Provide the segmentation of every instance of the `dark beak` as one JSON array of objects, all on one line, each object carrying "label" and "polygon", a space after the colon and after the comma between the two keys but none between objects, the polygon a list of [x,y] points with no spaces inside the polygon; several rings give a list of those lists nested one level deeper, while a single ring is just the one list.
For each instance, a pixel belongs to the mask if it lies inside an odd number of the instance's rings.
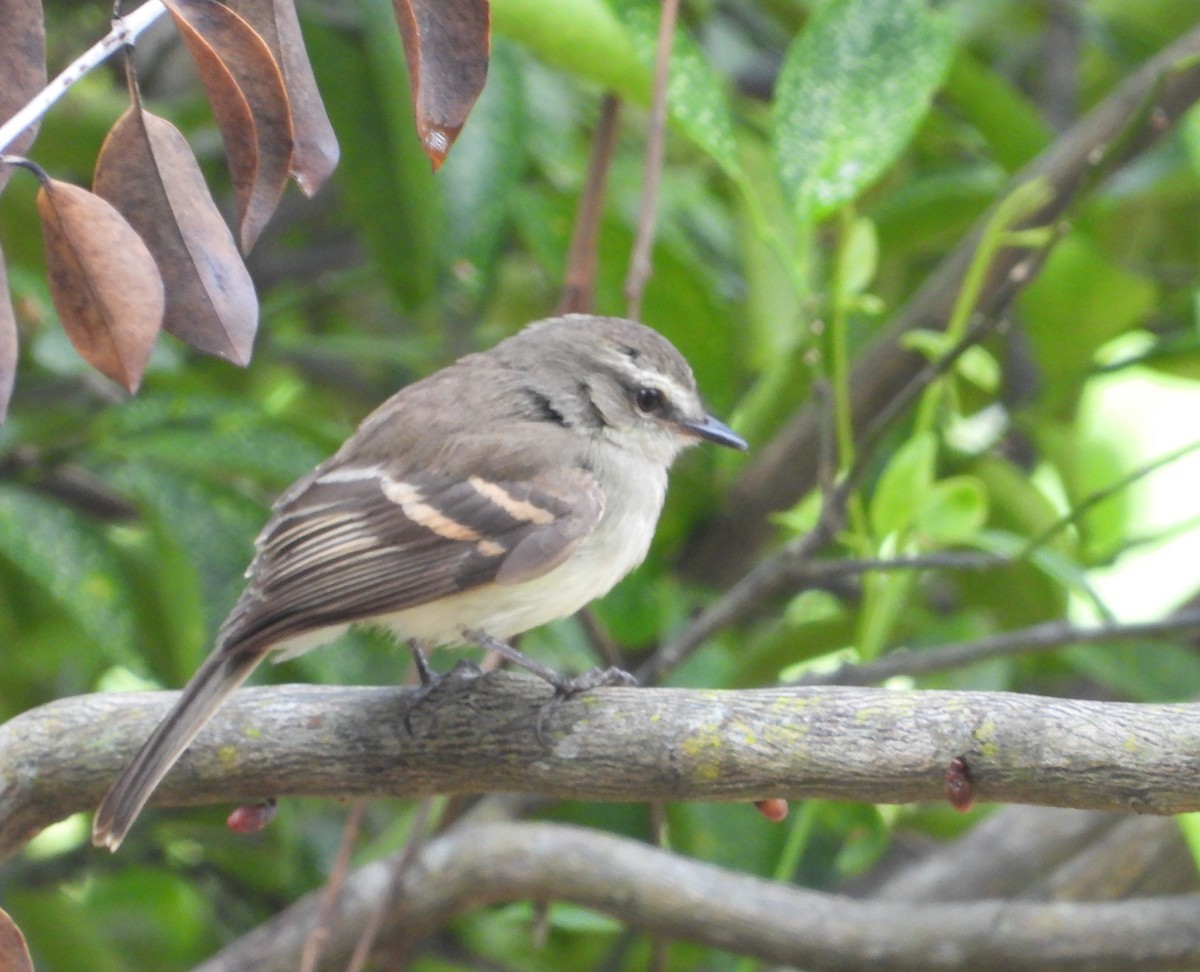
[{"label": "dark beak", "polygon": [[684,419],[679,422],[680,427],[690,433],[717,444],[743,451],[748,451],[748,445],[746,441],[723,423],[710,415],[706,415],[703,419],[697,420]]}]

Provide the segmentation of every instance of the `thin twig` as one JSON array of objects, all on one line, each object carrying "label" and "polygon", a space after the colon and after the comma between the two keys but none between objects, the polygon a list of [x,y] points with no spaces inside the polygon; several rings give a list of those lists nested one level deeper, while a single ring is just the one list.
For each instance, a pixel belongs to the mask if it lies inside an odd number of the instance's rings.
[{"label": "thin twig", "polygon": [[595,132],[584,191],[581,196],[568,252],[564,291],[556,311],[560,314],[592,312],[594,305],[594,298],[599,230],[608,175],[616,145],[621,101],[609,91],[602,100],[600,118]]},{"label": "thin twig", "polygon": [[626,662],[620,645],[606,632],[590,609],[585,608],[576,615],[593,650],[606,666],[625,669]]},{"label": "thin twig", "polygon": [[[648,803],[650,831],[650,843],[655,847],[663,850],[667,849],[667,821],[665,803],[657,800]],[[668,939],[660,935],[652,935],[649,968],[652,972],[666,972],[668,957]]]},{"label": "thin twig", "polygon": [[407,840],[401,852],[395,859],[390,883],[386,891],[379,899],[363,929],[345,972],[360,972],[365,966],[390,907],[396,898],[412,863],[425,845],[427,828],[433,799],[424,799],[418,803],[414,812]]},{"label": "thin twig", "polygon": [[1052,650],[1068,645],[1087,643],[1108,643],[1200,631],[1200,610],[1188,610],[1159,620],[1130,623],[1109,622],[1088,626],[1077,626],[1064,621],[1053,621],[973,640],[923,649],[899,649],[865,665],[844,664],[832,671],[807,673],[795,683],[806,685],[866,685],[880,682],[896,676],[914,676],[973,664],[992,659]]},{"label": "thin twig", "polygon": [[797,580],[801,579],[815,587],[824,586],[825,582],[838,578],[872,572],[893,572],[932,569],[965,570],[983,570],[1008,566],[1017,559],[1006,555],[972,551],[945,550],[890,558],[841,558],[834,560],[813,560],[796,565],[795,575]]},{"label": "thin twig", "polygon": [[1079,502],[1065,515],[1050,525],[1041,533],[1030,540],[1017,556],[1018,560],[1026,557],[1035,550],[1043,546],[1066,527],[1076,523],[1091,509],[1153,472],[1182,458],[1200,449],[1200,439],[1167,453],[1134,470],[1104,488],[1095,491]]},{"label": "thin twig", "polygon": [[4,151],[27,129],[41,118],[72,86],[116,51],[129,44],[167,10],[161,0],[149,0],[129,14],[113,21],[110,32],[75,60],[48,84],[45,88],[10,119],[0,126],[0,152]]},{"label": "thin twig", "polygon": [[367,800],[357,799],[351,805],[335,860],[321,897],[315,922],[305,941],[298,972],[314,972],[330,934],[330,925],[334,907],[347,875],[352,851],[359,834]]},{"label": "thin twig", "polygon": [[624,290],[627,301],[627,315],[633,319],[640,319],[643,289],[652,272],[651,253],[655,236],[658,192],[665,150],[665,143],[669,62],[678,8],[680,0],[662,0],[654,79],[652,107],[647,135],[646,155],[637,231]]}]

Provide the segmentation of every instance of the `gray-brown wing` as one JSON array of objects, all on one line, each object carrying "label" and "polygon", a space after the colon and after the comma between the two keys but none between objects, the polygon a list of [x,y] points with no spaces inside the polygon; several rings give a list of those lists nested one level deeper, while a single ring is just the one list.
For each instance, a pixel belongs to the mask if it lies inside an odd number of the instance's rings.
[{"label": "gray-brown wing", "polygon": [[222,644],[252,651],[317,629],[395,612],[488,583],[517,583],[545,573],[562,563],[593,530],[603,510],[603,499],[591,476],[580,468],[562,472],[553,477],[524,482],[489,482],[473,476],[466,480],[423,473],[392,474],[385,466],[345,466],[324,470],[284,498],[257,541],[258,553],[249,571],[250,584],[222,629]]}]

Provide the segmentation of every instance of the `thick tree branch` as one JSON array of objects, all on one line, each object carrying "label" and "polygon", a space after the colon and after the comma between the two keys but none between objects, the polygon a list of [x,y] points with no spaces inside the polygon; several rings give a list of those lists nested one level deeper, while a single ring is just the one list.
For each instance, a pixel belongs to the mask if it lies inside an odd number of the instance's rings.
[{"label": "thick tree branch", "polygon": [[[1045,180],[1055,194],[1049,203],[1029,220],[1030,226],[1056,223],[1091,187],[1152,146],[1200,96],[1200,32],[1197,28],[1148,61],[1104,101],[1012,179],[1014,187],[1035,179]],[[791,506],[815,484],[821,420],[816,408],[804,409],[771,443],[755,452],[756,457],[729,494],[724,514],[681,561],[690,573],[713,583],[724,583],[742,573],[772,532],[768,514]],[[850,378],[855,424],[861,429],[883,410],[925,364],[924,357],[901,348],[900,339],[909,329],[944,327],[952,309],[982,229],[991,216],[986,212],[961,244],[941,264],[856,365]],[[1002,250],[982,291],[977,310],[988,316],[998,315],[1014,296],[1008,272],[1025,256],[1023,249]]]},{"label": "thick tree branch", "polygon": [[[818,797],[884,803],[942,799],[944,769],[955,756],[967,759],[979,800],[1160,813],[1200,809],[1200,706],[1104,703],[998,693],[897,692],[869,689],[800,687],[736,692],[665,689],[600,689],[544,711],[551,695],[543,682],[500,673],[446,682],[411,712],[412,735],[404,725],[412,690],[294,686],[252,689],[237,693],[158,789],[156,803],[178,805],[304,794],[328,797],[510,792],[599,801],[733,800]],[[9,853],[43,827],[76,811],[89,810],[164,713],[176,693],[79,696],[48,704],[0,725],[0,855]],[[535,730],[541,712],[544,743]]]},{"label": "thick tree branch", "polygon": [[[527,898],[570,901],[612,915],[634,927],[728,951],[820,970],[1051,970],[1200,969],[1200,896],[1149,898],[1115,904],[1095,904],[980,901],[927,905],[887,901],[863,901],[796,889],[691,860],[626,839],[556,824],[502,823],[458,828],[428,845],[408,873],[386,923],[395,938],[418,942],[460,913],[489,904]],[[315,905],[313,894],[199,967],[198,972],[272,972],[290,969]],[[381,861],[353,874],[340,901],[329,952],[331,963],[347,953],[371,903],[387,886],[390,864]]]}]

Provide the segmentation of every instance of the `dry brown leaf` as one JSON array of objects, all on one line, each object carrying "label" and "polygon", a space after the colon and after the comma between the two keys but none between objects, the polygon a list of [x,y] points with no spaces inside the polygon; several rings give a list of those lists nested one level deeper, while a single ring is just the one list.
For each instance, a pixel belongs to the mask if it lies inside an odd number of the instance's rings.
[{"label": "dry brown leaf", "polygon": [[194,60],[224,140],[239,211],[240,240],[243,251],[248,253],[276,208],[288,178],[293,150],[293,135],[288,99],[280,69],[264,39],[239,15],[215,0],[164,0]]},{"label": "dry brown leaf", "polygon": [[290,103],[294,140],[291,173],[304,193],[312,197],[337,167],[339,156],[339,145],[319,93],[304,43],[293,0],[227,0],[227,5],[241,16],[260,34],[271,50],[281,71]]},{"label": "dry brown leaf", "polygon": [[48,178],[38,191],[37,202],[42,224],[51,296],[67,334],[83,358],[108,377],[132,391],[137,388],[159,330],[164,312],[164,288],[152,256],[139,236],[109,203],[83,188]]},{"label": "dry brown leaf", "polygon": [[[0,0],[0,115],[0,122],[9,119],[29,102],[47,83],[44,35],[44,17],[40,0]],[[0,151],[16,155],[24,154],[33,143],[38,126],[34,123],[7,147],[0,147]],[[1,191],[13,172],[12,167],[0,166],[0,189]]]},{"label": "dry brown leaf", "polygon": [[0,908],[0,972],[34,972],[34,968],[24,936],[8,914]]},{"label": "dry brown leaf", "polygon": [[171,124],[134,104],[124,113],[107,136],[96,165],[93,191],[114,205],[144,241],[158,265],[166,296],[163,328],[197,349],[245,365],[249,359],[259,316],[254,286],[233,238],[210,195],[192,151],[183,135]]},{"label": "dry brown leaf", "polygon": [[[16,321],[7,280],[6,264],[2,252],[0,252],[0,423],[5,421],[14,386],[18,352],[18,334]],[[0,963],[0,971],[5,967]]]},{"label": "dry brown leaf", "polygon": [[418,132],[435,169],[443,162],[485,83],[490,50],[490,9],[488,0],[392,0],[405,50]]}]

